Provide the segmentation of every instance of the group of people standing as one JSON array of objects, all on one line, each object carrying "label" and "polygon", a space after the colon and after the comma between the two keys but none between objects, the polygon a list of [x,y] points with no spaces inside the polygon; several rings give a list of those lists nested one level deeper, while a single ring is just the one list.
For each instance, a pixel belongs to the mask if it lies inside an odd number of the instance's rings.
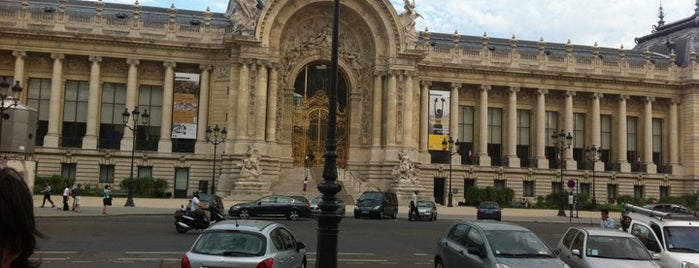
[{"label": "group of people standing", "polygon": [[[65,187],[62,193],[63,200],[61,209],[64,211],[73,211],[79,213],[80,211],[82,194],[84,189],[81,183],[77,183],[72,189],[70,184],[66,183]],[[41,208],[45,207],[47,201],[50,203],[52,208],[56,207],[54,203],[51,199],[53,188],[50,183],[46,183],[42,191],[43,197]],[[112,206],[111,188],[109,185],[105,185],[103,192],[103,214],[108,214],[107,210],[108,206]],[[68,204],[71,196],[73,199],[72,205]]]}]

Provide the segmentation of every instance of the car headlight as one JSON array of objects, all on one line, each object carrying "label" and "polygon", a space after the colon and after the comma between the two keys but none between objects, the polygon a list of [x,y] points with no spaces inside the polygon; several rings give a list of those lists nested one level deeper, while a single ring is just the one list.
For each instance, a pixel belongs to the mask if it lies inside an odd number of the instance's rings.
[{"label": "car headlight", "polygon": [[681,268],[699,268],[699,265],[698,264],[685,261],[684,260],[681,264]]},{"label": "car headlight", "polygon": [[495,266],[497,268],[512,268],[512,267],[506,264],[497,263]]},{"label": "car headlight", "polygon": [[373,206],[372,210],[379,210],[380,208],[380,206],[378,205],[374,207]]},{"label": "car headlight", "polygon": [[237,205],[232,207],[233,210],[237,210],[240,209],[240,206]]}]

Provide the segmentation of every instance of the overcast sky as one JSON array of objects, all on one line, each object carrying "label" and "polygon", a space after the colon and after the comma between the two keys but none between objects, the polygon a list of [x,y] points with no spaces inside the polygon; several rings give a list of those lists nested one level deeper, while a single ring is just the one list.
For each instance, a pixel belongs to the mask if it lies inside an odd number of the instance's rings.
[{"label": "overcast sky", "polygon": [[[453,33],[457,30],[460,34],[482,36],[485,32],[489,37],[510,38],[514,35],[519,40],[538,40],[543,37],[546,42],[564,43],[568,40],[577,45],[593,45],[596,41],[600,46],[618,48],[623,44],[625,48],[630,49],[635,45],[634,38],[650,34],[653,25],[657,24],[660,0],[414,0],[418,12],[424,18],[418,18],[417,28],[421,31],[428,27],[430,32]],[[204,11],[208,5],[213,12],[225,12],[229,0],[139,0],[139,4],[143,6],[169,7],[173,3],[177,9],[199,10]],[[666,24],[691,16],[694,12],[696,0],[664,0],[662,3]],[[403,11],[403,0],[390,0],[396,8],[397,14]],[[133,4],[136,0],[102,0],[106,2]]]}]

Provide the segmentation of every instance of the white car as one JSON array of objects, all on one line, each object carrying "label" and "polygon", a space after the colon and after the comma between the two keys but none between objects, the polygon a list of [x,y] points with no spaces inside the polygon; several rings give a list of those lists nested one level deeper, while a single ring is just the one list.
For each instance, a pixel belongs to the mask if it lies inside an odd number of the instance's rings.
[{"label": "white car", "polygon": [[628,233],[614,229],[605,229],[597,227],[570,227],[558,243],[559,258],[569,266],[573,268],[622,267],[645,268],[660,268],[654,261],[652,256],[640,241],[634,236]]},{"label": "white car", "polygon": [[226,220],[215,224],[201,233],[191,248],[182,258],[180,268],[217,267],[266,268],[305,268],[307,264],[305,244],[296,240],[290,231],[282,224],[268,221],[252,220]]}]

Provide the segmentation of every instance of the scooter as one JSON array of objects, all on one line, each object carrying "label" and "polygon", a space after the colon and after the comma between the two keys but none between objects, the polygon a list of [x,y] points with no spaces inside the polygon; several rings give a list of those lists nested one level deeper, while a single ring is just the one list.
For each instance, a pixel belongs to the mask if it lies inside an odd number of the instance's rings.
[{"label": "scooter", "polygon": [[205,221],[204,217],[197,215],[187,207],[176,210],[173,216],[175,219],[174,225],[178,233],[185,233],[190,230],[195,229],[206,229],[212,224],[225,218],[220,209],[216,205],[212,204],[209,209],[211,213],[211,222]]}]

